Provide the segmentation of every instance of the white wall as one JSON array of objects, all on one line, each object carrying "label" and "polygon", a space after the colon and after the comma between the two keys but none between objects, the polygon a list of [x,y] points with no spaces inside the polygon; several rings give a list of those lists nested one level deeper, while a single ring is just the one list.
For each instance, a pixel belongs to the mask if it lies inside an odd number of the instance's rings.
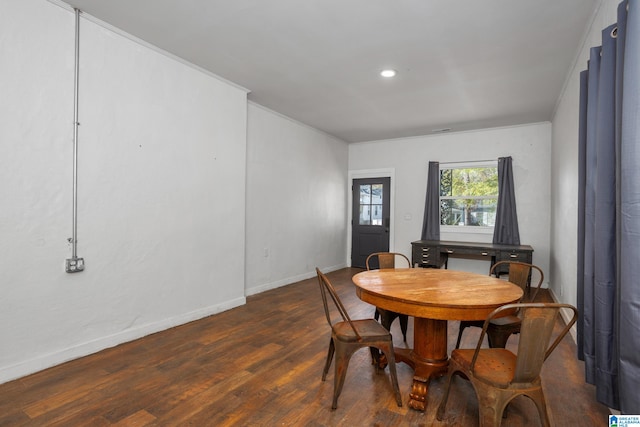
[{"label": "white wall", "polygon": [[[82,18],[78,255],[87,260],[86,272],[65,274],[63,261],[70,256],[72,145],[74,16],[70,10],[42,0],[0,0],[0,201],[0,272],[0,382],[243,303],[245,296],[311,276],[316,265],[327,271],[346,265],[348,174],[380,170],[393,176],[395,212],[392,247],[410,256],[410,242],[420,237],[428,161],[461,161],[513,156],[521,241],[534,247],[534,262],[550,273],[552,290],[564,301],[575,303],[578,74],[585,67],[588,47],[599,44],[600,30],[615,20],[616,0],[604,0],[561,97],[553,122],[523,126],[347,145],[339,140],[246,101],[246,91]],[[451,267],[486,273],[486,262],[451,259]],[[491,241],[491,235],[442,234],[442,239]]]},{"label": "white wall", "polygon": [[[411,257],[411,242],[420,239],[423,219],[428,165],[428,161],[453,162],[495,159],[506,156],[513,156],[514,180],[521,243],[534,247],[533,262],[541,267],[544,272],[548,270],[550,246],[549,242],[550,162],[551,123],[540,123],[528,125],[446,134],[351,144],[349,148],[349,168],[350,172],[374,169],[394,169],[395,181],[391,183],[395,196],[394,239],[393,246],[396,251]],[[489,266],[485,261],[450,258],[449,268],[466,270],[486,274]],[[469,234],[441,232],[441,238],[445,240],[491,242],[493,234]]]},{"label": "white wall", "polygon": [[617,7],[620,0],[602,0],[600,7],[595,16],[591,26],[587,29],[583,46],[577,54],[576,62],[568,77],[565,87],[558,103],[552,123],[552,156],[551,171],[552,181],[551,226],[552,232],[550,268],[550,276],[552,283],[552,289],[558,300],[575,305],[577,304],[577,238],[578,146],[580,72],[586,69],[590,48],[601,45],[601,31],[608,26],[617,21]]},{"label": "white wall", "polygon": [[347,186],[347,166],[348,148],[345,142],[273,112],[250,102],[248,106],[246,256],[246,283],[247,295],[253,294],[313,276],[316,266],[325,271],[334,270],[345,266],[345,253]]},{"label": "white wall", "polygon": [[81,18],[81,39],[78,228],[78,256],[85,258],[86,271],[73,274],[64,273],[64,260],[72,255],[67,240],[72,234],[72,171],[74,14],[69,10],[43,0],[0,0],[0,188],[0,272],[0,383],[61,362],[244,303],[246,110],[246,91]]}]

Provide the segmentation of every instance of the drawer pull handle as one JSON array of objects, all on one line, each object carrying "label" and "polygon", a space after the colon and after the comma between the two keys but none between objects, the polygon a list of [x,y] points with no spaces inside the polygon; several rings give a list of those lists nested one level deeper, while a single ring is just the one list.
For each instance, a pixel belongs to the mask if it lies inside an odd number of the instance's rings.
[{"label": "drawer pull handle", "polygon": [[445,251],[449,254],[453,254],[454,252],[454,250],[448,249]]},{"label": "drawer pull handle", "polygon": [[422,248],[422,251],[425,252],[429,252],[430,250],[430,248]]},{"label": "drawer pull handle", "polygon": [[480,255],[484,256],[488,256],[488,252],[482,252],[482,254]]},{"label": "drawer pull handle", "polygon": [[518,255],[516,254],[510,254],[510,258],[518,258]]}]

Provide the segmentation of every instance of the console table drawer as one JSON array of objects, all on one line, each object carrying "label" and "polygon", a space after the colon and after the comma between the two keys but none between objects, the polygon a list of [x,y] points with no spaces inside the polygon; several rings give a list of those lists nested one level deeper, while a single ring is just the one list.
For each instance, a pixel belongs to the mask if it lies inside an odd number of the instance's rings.
[{"label": "console table drawer", "polygon": [[[511,250],[506,250],[502,249],[496,258],[496,262],[505,261],[514,261],[527,263],[532,265],[532,251],[524,251],[515,249]],[[509,269],[508,265],[497,266],[495,273],[499,275],[504,274],[508,274]]]},{"label": "console table drawer", "polygon": [[441,266],[441,256],[438,246],[414,246],[412,252],[413,264],[419,264],[423,266]]},{"label": "console table drawer", "polygon": [[483,248],[469,248],[463,247],[445,246],[440,247],[440,251],[445,253],[449,255],[470,255],[486,257],[492,257],[496,256],[496,251],[494,250]]},{"label": "console table drawer", "polygon": [[532,256],[531,252],[514,250],[510,251],[501,250],[496,258],[496,262],[501,261],[516,261],[528,263],[532,263]]}]

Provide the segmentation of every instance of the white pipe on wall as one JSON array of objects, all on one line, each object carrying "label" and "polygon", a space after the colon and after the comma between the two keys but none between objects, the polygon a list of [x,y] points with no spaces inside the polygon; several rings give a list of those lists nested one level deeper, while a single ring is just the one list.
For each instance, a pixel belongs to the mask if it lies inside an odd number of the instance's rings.
[{"label": "white pipe on wall", "polygon": [[72,254],[71,258],[66,260],[66,272],[71,273],[83,271],[84,267],[84,260],[77,257],[77,200],[78,190],[77,186],[78,176],[78,129],[79,125],[78,116],[79,84],[79,67],[80,11],[74,8],[75,16],[75,55],[74,78],[74,120],[73,124],[74,128],[73,135],[73,187],[72,191],[73,195],[72,220],[72,236],[69,240],[72,246]]}]

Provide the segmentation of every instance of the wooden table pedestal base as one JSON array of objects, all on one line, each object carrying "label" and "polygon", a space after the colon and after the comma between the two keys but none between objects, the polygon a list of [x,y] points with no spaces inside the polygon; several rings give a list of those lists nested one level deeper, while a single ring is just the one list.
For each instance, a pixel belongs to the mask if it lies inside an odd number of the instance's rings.
[{"label": "wooden table pedestal base", "polygon": [[421,318],[414,318],[414,349],[395,348],[396,361],[406,363],[414,369],[414,376],[410,395],[409,406],[413,409],[425,412],[428,393],[428,382],[433,377],[438,377],[446,374],[448,367],[447,340],[447,321]]}]

